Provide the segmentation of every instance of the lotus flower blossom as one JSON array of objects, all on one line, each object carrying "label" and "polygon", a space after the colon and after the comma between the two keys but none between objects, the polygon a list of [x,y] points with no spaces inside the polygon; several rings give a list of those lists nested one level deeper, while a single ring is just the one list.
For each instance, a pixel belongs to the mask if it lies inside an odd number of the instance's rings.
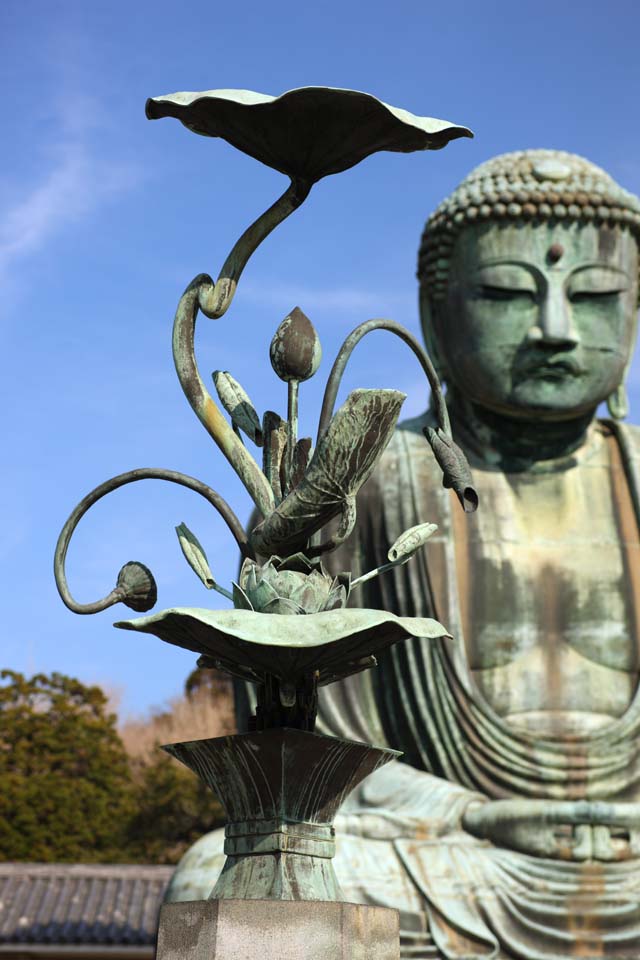
[{"label": "lotus flower blossom", "polygon": [[234,584],[234,604],[236,608],[274,614],[312,614],[342,608],[346,605],[349,583],[349,574],[333,577],[327,573],[319,560],[311,561],[299,553],[284,559],[273,556],[262,566],[247,558],[242,565],[238,584]]}]

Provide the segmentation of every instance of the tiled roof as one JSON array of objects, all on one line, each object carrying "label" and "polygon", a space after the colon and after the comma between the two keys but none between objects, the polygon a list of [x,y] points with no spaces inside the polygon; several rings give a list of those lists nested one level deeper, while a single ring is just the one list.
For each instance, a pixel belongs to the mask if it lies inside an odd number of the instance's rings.
[{"label": "tiled roof", "polygon": [[154,945],[156,936],[158,912],[166,886],[175,868],[170,866],[0,863],[0,952],[4,953],[9,946],[22,944],[136,947]]}]

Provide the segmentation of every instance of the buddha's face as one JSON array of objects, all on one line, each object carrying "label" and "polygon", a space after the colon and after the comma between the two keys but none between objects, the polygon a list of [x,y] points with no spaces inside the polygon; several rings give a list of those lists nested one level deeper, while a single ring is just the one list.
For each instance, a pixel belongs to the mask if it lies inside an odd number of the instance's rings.
[{"label": "buddha's face", "polygon": [[566,419],[592,411],[620,385],[634,342],[637,304],[638,248],[633,236],[626,230],[574,223],[564,225],[523,223],[503,226],[490,225],[467,227],[456,241],[450,267],[447,298],[433,319],[448,377],[462,393],[476,404],[513,417],[538,416],[543,419]]}]

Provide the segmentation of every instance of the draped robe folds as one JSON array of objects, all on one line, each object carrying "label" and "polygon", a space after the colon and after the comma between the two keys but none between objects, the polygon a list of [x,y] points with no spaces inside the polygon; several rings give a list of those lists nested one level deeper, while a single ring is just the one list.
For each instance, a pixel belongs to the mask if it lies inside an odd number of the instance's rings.
[{"label": "draped robe folds", "polygon": [[[324,733],[403,749],[405,759],[381,769],[359,788],[336,823],[338,838],[336,868],[346,899],[396,907],[401,913],[401,956],[408,958],[559,960],[570,957],[604,957],[627,960],[640,958],[640,836],[630,830],[632,858],[613,862],[559,860],[525,854],[477,839],[462,828],[462,814],[473,805],[499,799],[568,800],[637,803],[640,799],[640,691],[618,718],[588,732],[547,738],[510,724],[487,703],[469,669],[463,635],[464,590],[473,590],[473,568],[465,571],[457,502],[446,489],[416,420],[398,429],[375,474],[360,493],[356,533],[328,562],[333,570],[351,569],[355,577],[382,562],[391,543],[407,528],[427,520],[438,524],[438,532],[410,563],[365,584],[350,602],[407,615],[440,619],[454,637],[435,641],[408,640],[394,646],[374,669],[322,690],[319,728]],[[608,422],[598,428],[614,449],[626,481],[611,488],[633,520],[632,537],[637,548],[640,482],[640,435],[636,430]],[[634,593],[635,574],[627,579],[634,610],[640,600]]]}]

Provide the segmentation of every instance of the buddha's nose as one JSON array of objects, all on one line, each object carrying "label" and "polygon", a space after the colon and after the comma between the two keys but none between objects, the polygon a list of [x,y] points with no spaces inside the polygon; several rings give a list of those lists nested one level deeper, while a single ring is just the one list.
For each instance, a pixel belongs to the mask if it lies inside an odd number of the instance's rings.
[{"label": "buddha's nose", "polygon": [[573,321],[571,305],[564,290],[559,286],[549,288],[540,304],[538,316],[536,322],[528,331],[527,338],[530,342],[536,342],[553,346],[568,348],[575,347],[581,341]]}]

